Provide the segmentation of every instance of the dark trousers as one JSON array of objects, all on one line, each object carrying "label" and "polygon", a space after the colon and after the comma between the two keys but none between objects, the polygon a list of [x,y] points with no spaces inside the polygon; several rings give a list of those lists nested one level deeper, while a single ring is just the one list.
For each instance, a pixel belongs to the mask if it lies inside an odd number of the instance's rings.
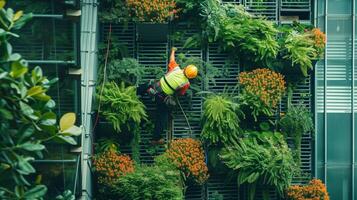
[{"label": "dark trousers", "polygon": [[[164,99],[166,95],[159,91],[158,92],[155,96],[153,96],[156,105],[155,120],[155,126],[153,134],[153,140],[158,140],[162,138],[162,134],[168,127],[168,119],[170,111],[169,107],[165,104]],[[152,86],[145,84],[143,84],[138,87],[137,92],[138,94],[143,95],[146,93],[148,88],[151,87],[154,89],[157,89],[153,86]]]}]

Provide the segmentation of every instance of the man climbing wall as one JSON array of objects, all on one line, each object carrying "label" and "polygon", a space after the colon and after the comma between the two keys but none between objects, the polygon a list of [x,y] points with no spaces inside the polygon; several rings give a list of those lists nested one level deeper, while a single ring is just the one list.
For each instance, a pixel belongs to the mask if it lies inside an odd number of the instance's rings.
[{"label": "man climbing wall", "polygon": [[189,79],[193,79],[197,76],[198,72],[197,67],[193,65],[189,65],[182,69],[178,65],[175,60],[175,52],[177,49],[173,47],[171,50],[170,59],[167,72],[160,80],[152,84],[140,86],[138,91],[144,91],[154,98],[157,108],[156,113],[156,117],[154,133],[153,138],[153,144],[163,144],[162,133],[167,128],[168,122],[168,116],[172,107],[176,106],[174,95],[184,95],[190,86]]}]

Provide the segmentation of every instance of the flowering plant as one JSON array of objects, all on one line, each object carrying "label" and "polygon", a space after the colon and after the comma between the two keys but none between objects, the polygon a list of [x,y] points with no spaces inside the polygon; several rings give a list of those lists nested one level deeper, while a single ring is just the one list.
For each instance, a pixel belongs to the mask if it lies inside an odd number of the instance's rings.
[{"label": "flowering plant", "polygon": [[193,180],[199,184],[203,184],[209,177],[208,173],[208,169],[205,162],[205,157],[202,146],[200,141],[190,138],[185,138],[181,139],[177,139],[172,141],[169,147],[163,155],[170,161],[183,173],[186,178],[193,178]]},{"label": "flowering plant", "polygon": [[318,57],[322,57],[322,55],[323,55],[326,43],[326,35],[318,28],[314,28],[310,31],[312,34],[312,38],[314,41],[314,47],[317,51],[317,53]]},{"label": "flowering plant", "polygon": [[268,69],[257,69],[250,72],[241,72],[239,75],[239,81],[242,86],[245,93],[251,95],[258,97],[261,102],[267,106],[271,108],[275,108],[281,99],[286,89],[283,75],[280,74]]},{"label": "flowering plant", "polygon": [[134,166],[133,162],[129,156],[125,155],[121,155],[114,151],[111,150],[104,152],[97,155],[94,160],[94,168],[95,170],[98,174],[98,183],[101,184],[110,185],[116,182],[120,176],[121,176],[134,171]]},{"label": "flowering plant", "polygon": [[287,191],[287,196],[289,200],[329,200],[329,196],[326,187],[322,182],[322,181],[318,179],[314,179],[310,181],[308,185],[304,186],[295,185],[290,187]]},{"label": "flowering plant", "polygon": [[174,0],[126,0],[126,6],[129,10],[129,16],[130,16],[134,17],[134,21],[156,22],[161,23],[166,22],[170,17],[174,17],[177,13],[176,4]]}]

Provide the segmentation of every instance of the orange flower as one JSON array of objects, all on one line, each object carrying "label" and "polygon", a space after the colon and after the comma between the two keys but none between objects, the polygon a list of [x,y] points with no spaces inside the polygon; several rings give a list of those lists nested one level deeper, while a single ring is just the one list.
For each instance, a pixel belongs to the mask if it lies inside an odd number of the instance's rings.
[{"label": "orange flower", "polygon": [[202,146],[200,141],[190,138],[184,138],[182,139],[178,139],[174,140],[170,143],[170,147],[168,148],[164,154],[171,162],[175,164],[177,168],[185,174],[186,178],[193,178],[197,183],[202,184],[207,181],[208,177],[209,177],[208,173],[208,169],[205,162],[205,157]]},{"label": "orange flower", "polygon": [[176,4],[174,0],[126,0],[126,5],[132,13],[132,15],[136,17],[138,21],[158,22],[160,23],[165,22],[172,16],[174,18],[178,11],[176,7]]},{"label": "orange flower", "polygon": [[329,200],[329,196],[326,187],[322,182],[322,181],[318,179],[314,179],[310,181],[308,185],[304,186],[302,186],[294,185],[288,188],[287,192],[287,196],[289,200]]},{"label": "orange flower", "polygon": [[274,108],[276,107],[283,95],[286,89],[285,85],[284,76],[271,70],[263,68],[265,69],[257,69],[250,72],[241,72],[238,79],[243,88],[247,93],[251,95],[256,96],[267,106]]},{"label": "orange flower", "polygon": [[114,151],[107,151],[105,152],[97,155],[94,160],[93,163],[95,171],[98,173],[98,183],[103,184],[110,185],[112,184],[121,176],[134,171],[134,166],[133,162],[129,156],[125,155],[121,155]]}]

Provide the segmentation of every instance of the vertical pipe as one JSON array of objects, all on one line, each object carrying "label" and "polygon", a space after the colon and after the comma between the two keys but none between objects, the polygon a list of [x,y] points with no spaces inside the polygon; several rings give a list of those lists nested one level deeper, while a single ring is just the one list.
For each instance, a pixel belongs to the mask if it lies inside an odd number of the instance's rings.
[{"label": "vertical pipe", "polygon": [[[313,78],[314,84],[314,120],[315,124],[314,127],[315,133],[317,129],[317,122],[318,124],[317,117],[318,108],[317,101],[317,79],[317,70],[315,66],[314,75],[314,80]],[[313,172],[313,176],[316,177],[317,175],[317,146],[318,146],[316,134],[317,133],[313,134],[314,140],[314,161],[313,166],[314,164]],[[316,0],[314,0],[314,12],[313,17],[314,15],[313,22],[314,26],[317,27],[318,23],[317,25],[318,9],[318,1]]]},{"label": "vertical pipe", "polygon": [[324,63],[324,179],[326,186],[327,184],[327,165],[328,161],[327,150],[328,146],[327,135],[327,107],[326,103],[327,91],[327,61],[328,57],[327,53],[328,43],[328,28],[327,24],[328,20],[328,13],[327,15],[328,7],[328,2],[327,0],[325,1],[324,14],[324,21],[326,37],[326,46],[324,54],[325,53],[324,58],[325,56]]},{"label": "vertical pipe", "polygon": [[352,0],[352,80],[352,103],[351,107],[352,111],[352,149],[352,173],[351,171],[352,177],[352,199],[354,200],[355,190],[355,172],[354,168],[355,162],[355,145],[354,147],[355,141],[355,133],[354,135],[355,129],[355,123],[354,104],[354,89],[355,91],[354,84],[354,79],[355,69],[354,71],[355,63],[355,0]]}]

